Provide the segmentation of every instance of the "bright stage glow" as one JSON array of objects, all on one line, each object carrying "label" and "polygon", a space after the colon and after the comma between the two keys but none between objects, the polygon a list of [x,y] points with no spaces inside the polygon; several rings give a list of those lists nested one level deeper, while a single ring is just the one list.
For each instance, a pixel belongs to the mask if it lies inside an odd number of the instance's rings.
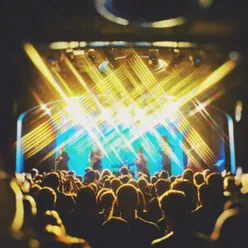
[{"label": "bright stage glow", "polygon": [[52,116],[52,114],[51,109],[47,108],[48,107],[44,104],[41,104],[41,108],[44,110],[47,115]]},{"label": "bright stage glow", "polygon": [[49,49],[58,50],[67,49],[69,46],[68,42],[64,42],[60,41],[62,42],[55,42],[51,43],[49,47],[51,48]]},{"label": "bright stage glow", "polygon": [[[58,148],[64,142],[72,154],[74,150],[69,148],[71,144],[76,150],[78,160],[83,149],[88,152],[95,142],[103,149],[107,163],[116,164],[125,161],[125,156],[120,154],[123,149],[128,156],[132,158],[136,157],[139,146],[143,146],[147,154],[152,162],[150,166],[156,168],[159,156],[157,148],[162,146],[161,136],[165,134],[177,149],[174,153],[170,147],[163,147],[166,153],[171,156],[177,172],[183,168],[183,153],[187,154],[192,161],[196,160],[193,155],[188,153],[191,147],[201,144],[196,150],[197,155],[202,158],[210,164],[215,160],[215,156],[200,133],[196,131],[182,111],[194,100],[202,95],[232,71],[235,66],[234,61],[227,61],[213,72],[209,72],[206,67],[196,68],[179,64],[173,72],[169,73],[165,70],[170,60],[158,59],[161,73],[157,73],[148,63],[147,55],[142,55],[133,49],[127,49],[124,54],[117,54],[120,62],[118,68],[113,68],[106,63],[105,55],[95,48],[95,55],[98,62],[94,64],[88,57],[89,50],[81,54],[82,60],[82,67],[77,66],[76,62],[69,59],[64,53],[59,63],[62,63],[69,76],[64,77],[61,72],[46,64],[38,52],[31,44],[27,43],[24,47],[25,51],[37,68],[45,77],[45,82],[53,92],[54,96],[63,100],[60,111],[51,115],[51,122],[45,121],[22,138],[23,151],[26,156],[31,157],[56,140]],[[199,104],[193,112],[205,111],[204,107],[216,98],[209,97],[209,101]],[[41,99],[36,96],[38,104],[45,110],[49,112]],[[58,152],[57,147],[47,155],[51,156]],[[71,43],[67,46],[81,46],[81,43]],[[71,166],[76,166],[76,160],[73,159]],[[74,87],[70,87],[71,80],[75,82]],[[80,97],[75,98],[78,94],[80,90]],[[169,96],[174,96],[173,101]],[[182,142],[182,136],[186,142]],[[86,167],[87,161],[83,161]],[[79,151],[75,146],[80,147]]]}]

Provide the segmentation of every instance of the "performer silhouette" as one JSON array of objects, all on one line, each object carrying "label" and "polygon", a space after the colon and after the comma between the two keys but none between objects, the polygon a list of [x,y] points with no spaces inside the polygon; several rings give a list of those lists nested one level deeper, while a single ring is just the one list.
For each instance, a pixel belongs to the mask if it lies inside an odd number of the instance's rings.
[{"label": "performer silhouette", "polygon": [[92,169],[93,168],[95,170],[101,171],[102,169],[102,161],[104,157],[103,153],[102,152],[96,143],[93,148],[90,152],[89,157],[89,161]]},{"label": "performer silhouette", "polygon": [[65,147],[63,144],[60,149],[60,151],[58,155],[58,156],[55,161],[56,161],[56,170],[67,170],[68,172],[68,162],[70,158],[67,152],[65,152]]},{"label": "performer silhouette", "polygon": [[162,147],[160,151],[159,152],[162,158],[161,162],[162,166],[162,170],[166,170],[169,174],[170,176],[171,174],[171,162],[170,158],[165,151],[164,147],[167,146],[169,146],[173,152],[175,151],[174,147],[169,143],[168,144],[168,140],[166,136],[163,136],[161,137],[162,141]]},{"label": "performer silhouette", "polygon": [[141,172],[147,175],[149,180],[150,178],[150,174],[148,170],[147,165],[148,160],[144,154],[143,155],[144,149],[141,147],[138,152],[137,158],[135,159],[135,163],[137,167],[137,171],[138,173]]}]

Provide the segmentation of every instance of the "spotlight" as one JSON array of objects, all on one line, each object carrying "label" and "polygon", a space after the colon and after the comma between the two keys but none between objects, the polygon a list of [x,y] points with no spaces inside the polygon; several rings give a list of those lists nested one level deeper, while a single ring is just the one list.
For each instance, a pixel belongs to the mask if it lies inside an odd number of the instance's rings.
[{"label": "spotlight", "polygon": [[200,66],[202,62],[202,58],[201,54],[198,54],[194,55],[190,55],[189,58],[190,62],[191,60],[192,66],[199,67]]},{"label": "spotlight", "polygon": [[77,50],[73,50],[73,55],[75,56],[79,56],[84,55],[84,50],[79,49]]},{"label": "spotlight", "polygon": [[85,70],[85,53],[83,49],[76,49],[78,50],[73,50],[73,54],[75,62],[74,65],[76,69],[80,72],[84,72]]},{"label": "spotlight", "polygon": [[49,57],[48,60],[49,63],[52,64],[54,63],[55,59],[53,57]]},{"label": "spotlight", "polygon": [[197,56],[195,57],[194,57],[193,61],[193,65],[196,67],[200,66],[200,65],[202,61],[201,56]]},{"label": "spotlight", "polygon": [[50,108],[48,108],[45,104],[41,104],[40,106],[42,110],[43,109],[45,113],[46,114],[51,117],[52,116],[52,112]]},{"label": "spotlight", "polygon": [[156,66],[158,65],[158,51],[159,53],[158,49],[149,49],[149,65]]},{"label": "spotlight", "polygon": [[66,54],[69,54],[73,52],[73,49],[69,48],[65,50]]},{"label": "spotlight", "polygon": [[89,49],[88,52],[88,56],[89,60],[90,60],[94,63],[96,63],[96,57],[95,50],[93,49]]},{"label": "spotlight", "polygon": [[176,49],[173,50],[174,55],[171,61],[171,62],[168,67],[168,70],[172,69],[176,67],[183,61],[184,57],[185,57],[183,53],[180,52],[180,50]]},{"label": "spotlight", "polygon": [[179,63],[182,62],[182,61],[184,57],[184,55],[182,54],[177,55],[172,61],[172,63],[174,66],[178,66]]},{"label": "spotlight", "polygon": [[106,60],[109,61],[110,65],[115,68],[119,65],[118,64],[115,59],[114,50],[114,48],[105,48],[104,53]]},{"label": "spotlight", "polygon": [[73,61],[74,58],[73,49],[69,48],[65,50],[65,54],[68,59],[72,61]]}]

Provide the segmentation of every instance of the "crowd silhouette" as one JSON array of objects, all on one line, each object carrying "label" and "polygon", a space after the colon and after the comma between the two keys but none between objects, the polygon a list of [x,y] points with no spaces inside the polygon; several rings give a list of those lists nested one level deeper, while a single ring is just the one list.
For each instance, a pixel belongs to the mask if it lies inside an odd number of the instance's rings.
[{"label": "crowd silhouette", "polygon": [[224,248],[235,247],[247,242],[246,231],[245,227],[248,222],[247,201],[247,193],[244,189],[247,185],[229,172],[225,175],[210,169],[199,172],[195,172],[189,168],[185,169],[181,175],[171,176],[164,170],[157,172],[149,179],[146,174],[139,173],[137,181],[126,166],[122,166],[117,176],[107,169],[100,172],[87,167],[84,175],[78,176],[72,171],[55,171],[47,173],[39,173],[38,169],[33,169],[28,173],[16,174],[12,177],[0,171],[0,219],[1,227],[0,231],[2,247],[89,247],[93,248],[104,247],[163,247],[174,248],[186,246],[191,248],[198,247],[209,247]]}]

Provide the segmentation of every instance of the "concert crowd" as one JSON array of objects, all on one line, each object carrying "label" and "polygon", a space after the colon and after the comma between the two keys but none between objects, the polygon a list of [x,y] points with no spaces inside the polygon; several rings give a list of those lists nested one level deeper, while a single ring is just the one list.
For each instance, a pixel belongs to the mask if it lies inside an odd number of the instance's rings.
[{"label": "concert crowd", "polygon": [[110,170],[105,169],[100,172],[91,168],[87,168],[84,175],[80,176],[73,171],[60,170],[47,173],[41,173],[36,169],[32,169],[30,173],[16,174],[13,178],[3,172],[0,173],[1,229],[1,247],[53,247],[80,247],[84,248],[113,247],[134,247],[138,248],[155,247],[175,248],[180,247],[205,247],[228,248],[239,246],[247,242],[246,227],[248,222],[247,203],[247,176],[239,177],[228,172],[224,174],[206,169],[199,172],[186,168],[181,175],[173,176],[164,170],[157,172],[150,178],[145,174],[140,172],[136,181],[128,167],[123,166],[115,176]]}]

